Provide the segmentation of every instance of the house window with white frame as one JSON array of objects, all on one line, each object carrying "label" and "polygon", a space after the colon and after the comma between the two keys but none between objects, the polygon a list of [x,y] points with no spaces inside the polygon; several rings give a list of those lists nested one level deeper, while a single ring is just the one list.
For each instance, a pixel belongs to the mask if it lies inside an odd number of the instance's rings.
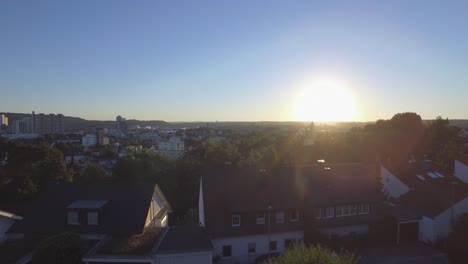
[{"label": "house window with white frame", "polygon": [[314,208],[314,215],[316,219],[318,219],[322,218],[322,208]]},{"label": "house window with white frame", "polygon": [[235,227],[239,227],[241,223],[241,219],[240,215],[232,215],[232,226]]},{"label": "house window with white frame", "polygon": [[326,210],[326,218],[333,218],[334,216],[334,207],[327,207]]},{"label": "house window with white frame", "polygon": [[369,204],[367,203],[363,203],[365,204],[360,204],[359,207],[359,212],[357,213],[362,214],[369,214]]},{"label": "house window with white frame", "polygon": [[88,226],[89,225],[98,225],[99,223],[99,217],[98,212],[91,212],[93,211],[87,213]]},{"label": "house window with white frame", "polygon": [[254,243],[248,243],[248,252],[249,254],[253,254],[256,253],[256,244]]},{"label": "house window with white frame", "polygon": [[350,205],[347,205],[343,206],[343,215],[345,216],[349,216],[350,215],[349,211],[350,213],[349,206]]},{"label": "house window with white frame", "polygon": [[299,219],[299,214],[297,209],[294,209],[290,211],[290,221],[293,222],[298,221]]},{"label": "house window with white frame", "polygon": [[340,217],[343,216],[344,206],[336,206],[335,209],[335,215],[336,217]]},{"label": "house window with white frame", "polygon": [[256,224],[265,224],[265,213],[263,212],[261,213],[257,213],[256,218]]},{"label": "house window with white frame", "polygon": [[68,211],[67,218],[67,223],[70,225],[79,225],[79,222],[78,211]]},{"label": "house window with white frame", "polygon": [[284,211],[277,211],[276,214],[276,223],[284,223]]}]

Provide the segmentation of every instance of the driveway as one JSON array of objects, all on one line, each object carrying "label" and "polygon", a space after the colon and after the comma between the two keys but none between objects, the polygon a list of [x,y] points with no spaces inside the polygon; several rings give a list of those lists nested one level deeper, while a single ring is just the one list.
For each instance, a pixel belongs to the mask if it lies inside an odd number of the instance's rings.
[{"label": "driveway", "polygon": [[444,253],[438,250],[421,243],[416,243],[414,244],[408,244],[396,246],[380,247],[363,249],[355,254],[360,257],[359,264],[450,264]]}]

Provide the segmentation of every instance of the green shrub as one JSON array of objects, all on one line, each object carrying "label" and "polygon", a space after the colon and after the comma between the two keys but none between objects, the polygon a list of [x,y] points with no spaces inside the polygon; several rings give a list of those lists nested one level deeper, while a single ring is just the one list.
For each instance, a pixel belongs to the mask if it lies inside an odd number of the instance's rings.
[{"label": "green shrub", "polygon": [[79,235],[74,233],[66,232],[48,238],[42,241],[37,248],[33,255],[31,263],[36,264],[42,263],[57,264],[81,264],[82,256],[86,253],[88,246],[88,241],[81,239]]},{"label": "green shrub", "polygon": [[323,247],[319,245],[307,246],[305,244],[301,244],[300,246],[289,249],[285,251],[284,255],[269,261],[268,264],[355,264],[357,261],[353,254],[346,252],[339,254],[335,254],[329,249]]}]

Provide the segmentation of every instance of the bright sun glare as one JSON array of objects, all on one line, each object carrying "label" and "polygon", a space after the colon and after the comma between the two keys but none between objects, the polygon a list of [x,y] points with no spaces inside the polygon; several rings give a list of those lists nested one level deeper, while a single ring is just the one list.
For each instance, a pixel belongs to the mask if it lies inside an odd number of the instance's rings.
[{"label": "bright sun glare", "polygon": [[309,82],[303,87],[302,92],[298,97],[295,104],[295,119],[298,121],[313,121],[317,122],[338,121],[353,121],[355,117],[355,104],[352,94],[348,91],[344,85],[331,81],[317,81],[313,82]]}]

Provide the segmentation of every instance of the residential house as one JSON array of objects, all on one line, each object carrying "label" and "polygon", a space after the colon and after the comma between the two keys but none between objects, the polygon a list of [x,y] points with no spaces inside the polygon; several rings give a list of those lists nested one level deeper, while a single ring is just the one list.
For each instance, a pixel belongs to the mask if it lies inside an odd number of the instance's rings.
[{"label": "residential house", "polygon": [[468,213],[468,184],[466,181],[468,175],[467,173],[457,169],[455,175],[445,169],[435,165],[426,159],[420,162],[413,161],[401,164],[397,166],[381,165],[381,177],[383,190],[390,204],[395,208],[396,215],[398,222],[398,235],[397,242],[406,241],[421,241],[429,243],[434,243],[439,239],[446,238],[451,231],[457,217],[464,213]]},{"label": "residential house", "polygon": [[[63,183],[59,184],[51,184],[42,192],[26,213],[22,222],[11,227],[8,234],[17,236],[21,235],[25,241],[38,241],[46,237],[66,231],[79,233],[82,237],[91,241],[91,247],[82,259],[86,263],[103,263],[107,262],[144,263],[158,264],[167,263],[175,264],[180,263],[211,263],[211,241],[203,229],[198,227],[182,229],[169,227],[168,220],[168,213],[172,211],[170,205],[157,185],[147,184],[109,183],[82,184]],[[124,246],[126,242],[129,246],[130,251]],[[27,263],[28,255],[24,259]]]},{"label": "residential house", "polygon": [[253,263],[258,258],[269,253],[282,253],[288,246],[296,244],[304,239],[305,229],[313,223],[323,233],[331,237],[368,232],[369,223],[380,217],[379,210],[373,210],[380,206],[377,185],[377,166],[373,164],[335,164],[329,165],[282,167],[267,170],[250,168],[242,169],[229,166],[208,169],[202,173],[199,198],[199,213],[200,225],[204,227],[212,238],[215,257],[221,258],[221,263]]},{"label": "residential house", "polygon": [[468,154],[466,154],[459,159],[461,160],[455,160],[454,167],[455,172],[454,173],[455,176],[463,181],[463,182],[468,184]]}]

